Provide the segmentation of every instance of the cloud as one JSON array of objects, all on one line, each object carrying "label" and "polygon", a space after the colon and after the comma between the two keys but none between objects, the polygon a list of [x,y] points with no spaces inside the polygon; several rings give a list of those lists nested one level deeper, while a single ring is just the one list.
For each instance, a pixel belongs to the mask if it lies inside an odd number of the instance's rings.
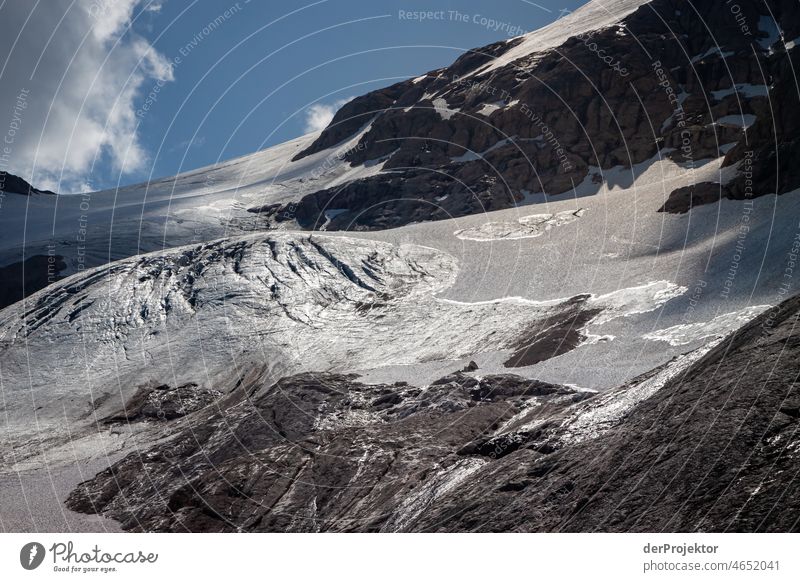
[{"label": "cloud", "polygon": [[354,98],[350,97],[330,104],[323,104],[319,103],[311,106],[305,111],[305,131],[308,133],[320,131],[324,129],[329,125],[337,111],[345,104]]},{"label": "cloud", "polygon": [[145,6],[144,10],[150,12],[159,13],[163,6],[163,1],[159,0],[151,0],[151,2]]},{"label": "cloud", "polygon": [[169,149],[169,152],[172,153],[179,151],[185,151],[191,148],[200,148],[206,144],[206,140],[205,136],[198,136],[192,139],[187,139],[180,142],[175,145]]},{"label": "cloud", "polygon": [[149,159],[139,137],[136,105],[144,89],[158,81],[167,82],[173,80],[172,64],[131,28],[137,12],[157,10],[162,3],[136,0],[49,0],[45,2],[5,2],[0,9],[0,55],[8,55],[0,71],[0,135],[12,125],[22,94],[25,104],[16,120],[17,127],[11,140],[4,169],[20,175],[37,186],[63,191],[79,190],[89,183],[99,164],[109,162],[114,173],[127,174],[143,170]]}]

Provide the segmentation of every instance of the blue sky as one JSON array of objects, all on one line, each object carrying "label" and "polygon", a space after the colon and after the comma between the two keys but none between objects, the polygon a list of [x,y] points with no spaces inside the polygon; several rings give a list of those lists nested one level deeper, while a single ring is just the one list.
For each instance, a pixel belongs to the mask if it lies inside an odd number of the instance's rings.
[{"label": "blue sky", "polygon": [[[25,38],[54,38],[65,46],[44,45],[10,53],[14,63],[27,59],[38,63],[22,63],[19,69],[31,79],[11,83],[12,88],[33,85],[32,95],[45,99],[61,73],[58,66],[70,68],[70,74],[50,97],[51,104],[40,113],[32,101],[27,122],[30,140],[18,142],[18,172],[63,191],[112,187],[170,175],[259,150],[306,133],[310,126],[324,122],[334,106],[343,100],[450,63],[465,51],[543,26],[585,2],[568,0],[532,2],[525,0],[379,0],[356,2],[352,0],[236,1],[222,0],[77,0],[77,6],[60,0],[75,25],[67,26],[52,3],[20,14],[7,14],[11,8],[0,9],[0,17],[26,23]],[[85,40],[82,25],[104,30],[91,49],[67,42],[69,33]],[[407,15],[415,11],[438,12],[435,19],[420,21]],[[6,85],[12,72],[5,69],[2,78]],[[84,59],[65,58],[73,50]],[[498,23],[494,28],[485,24],[485,18]],[[76,112],[64,105],[74,101]],[[74,94],[64,93],[75,83]],[[39,117],[48,118],[41,128]]]}]

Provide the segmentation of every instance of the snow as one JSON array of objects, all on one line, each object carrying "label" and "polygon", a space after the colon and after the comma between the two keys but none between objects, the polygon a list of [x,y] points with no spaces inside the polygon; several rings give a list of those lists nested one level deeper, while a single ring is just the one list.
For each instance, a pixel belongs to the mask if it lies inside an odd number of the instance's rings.
[{"label": "snow", "polygon": [[[565,442],[578,442],[611,429],[628,410],[657,391],[710,350],[720,337],[783,298],[779,293],[798,229],[800,192],[758,197],[748,206],[727,200],[679,216],[655,212],[676,188],[700,182],[726,183],[736,172],[719,159],[691,168],[657,157],[629,168],[591,169],[586,179],[566,194],[527,193],[520,207],[378,232],[338,233],[258,232],[257,217],[246,210],[255,206],[296,201],[306,194],[381,172],[385,159],[351,168],[340,155],[357,144],[369,126],[340,145],[292,162],[319,134],[312,134],[248,156],[145,184],[86,195],[7,197],[0,211],[0,264],[16,260],[23,244],[27,255],[45,252],[54,240],[76,274],[0,312],[0,390],[3,400],[3,438],[10,446],[28,450],[46,437],[62,437],[93,451],[97,440],[70,440],[74,432],[97,430],[93,422],[144,384],[196,382],[204,386],[232,387],[247,370],[264,366],[266,379],[301,371],[358,371],[373,381],[404,380],[419,386],[475,359],[482,374],[512,373],[604,392],[570,410]],[[576,349],[532,366],[510,370],[503,365],[521,337],[579,295],[599,313],[580,330],[585,338]],[[522,44],[472,74],[488,73],[533,52],[553,49],[571,36],[617,23],[646,0],[597,0],[546,28],[523,37]],[[400,514],[415,515],[482,465],[467,458],[437,472],[409,498]],[[77,239],[86,218],[86,268],[76,273]],[[343,427],[362,424],[370,419],[357,411],[334,420]],[[764,86],[739,85],[734,89],[746,97],[767,94]],[[467,152],[453,161],[472,161],[511,141],[504,140],[482,153]],[[433,106],[445,120],[457,113],[438,97]],[[744,128],[752,124],[752,115],[718,119]],[[746,212],[748,232],[744,251],[735,249]],[[622,383],[669,361],[658,373],[619,388]],[[732,286],[722,288],[735,256],[738,271]],[[347,208],[331,208],[325,214],[327,224]]]},{"label": "snow", "polygon": [[[689,293],[678,294],[678,288],[693,288],[701,278],[708,284],[689,322],[708,321],[720,314],[779,301],[775,291],[780,286],[783,268],[779,261],[762,265],[764,252],[790,249],[798,228],[792,218],[800,213],[800,198],[790,195],[754,198],[748,215],[750,230],[735,284],[726,300],[720,294],[732,261],[744,210],[741,202],[730,201],[698,207],[685,216],[656,213],[671,191],[684,185],[708,181],[724,183],[736,172],[734,167],[721,168],[721,158],[692,168],[657,158],[627,169],[601,170],[593,167],[587,179],[565,195],[530,194],[520,207],[450,220],[418,224],[383,232],[358,234],[372,240],[415,242],[446,251],[460,261],[455,283],[438,295],[443,299],[465,303],[511,301],[541,303],[586,293],[597,297],[665,280],[675,285],[674,294],[664,287],[666,301],[656,309],[610,320],[583,331],[594,335],[615,336],[614,341],[588,343],[568,353],[527,368],[514,369],[515,373],[557,383],[570,383],[604,391],[648,370],[685,351],[688,346],[671,346],[663,341],[643,340],[645,333],[685,323],[692,299]],[[475,241],[454,237],[454,232],[481,228],[487,222],[515,223],[527,215],[572,212],[581,207],[587,211],[575,224],[551,229],[545,237]],[[488,351],[473,357],[485,373],[506,373],[507,352]],[[389,367],[373,376],[389,382],[391,375],[413,383],[418,366]],[[595,172],[603,182],[594,182]],[[687,348],[699,347],[697,340]]]},{"label": "snow", "polygon": [[520,217],[516,222],[487,222],[476,228],[458,230],[453,233],[457,238],[476,241],[493,241],[501,239],[511,239],[532,238],[541,236],[552,229],[578,220],[584,213],[583,208],[575,211],[566,211],[555,214],[538,214]]},{"label": "snow", "polygon": [[688,289],[668,281],[661,280],[634,287],[621,289],[599,296],[593,296],[588,302],[588,306],[603,308],[603,312],[591,321],[591,325],[601,325],[619,317],[627,317],[652,311],[662,306],[669,301],[684,294]]},{"label": "snow", "polygon": [[274,203],[288,203],[317,190],[336,186],[380,172],[385,161],[353,167],[341,159],[345,151],[355,147],[363,134],[369,129],[369,125],[341,144],[293,162],[291,158],[310,145],[320,134],[314,133],[256,153],[168,178],[108,191],[54,196],[7,196],[0,208],[0,266],[20,260],[24,245],[26,256],[48,253],[50,243],[55,244],[55,252],[67,258],[68,274],[133,255],[252,231],[259,218],[246,209]]},{"label": "snow", "polygon": [[501,109],[513,107],[519,103],[519,100],[514,99],[516,100],[506,101],[501,100],[490,103],[483,104],[481,108],[477,112],[479,115],[488,116]]},{"label": "snow", "polygon": [[545,51],[556,48],[572,37],[616,25],[621,20],[649,1],[647,0],[593,0],[572,13],[543,28],[518,38],[522,39],[521,43],[503,54],[486,66],[482,67],[466,76],[477,74],[486,74],[510,64],[519,59],[527,57],[533,53]]},{"label": "snow", "polygon": [[767,97],[769,94],[769,87],[765,85],[754,85],[745,83],[735,85],[728,89],[710,92],[715,100],[721,100],[728,96],[735,94],[746,99],[757,97]]},{"label": "snow", "polygon": [[516,138],[514,136],[500,140],[488,148],[484,151],[479,153],[471,151],[467,151],[460,156],[452,157],[451,161],[455,163],[461,163],[483,159],[484,159],[486,155],[495,150],[506,145],[513,143]]},{"label": "snow", "polygon": [[[661,134],[673,123],[675,116],[675,112],[673,112],[663,123],[661,127]],[[678,105],[682,107],[683,103],[689,95],[684,89],[681,89],[681,92],[677,95]],[[677,105],[675,109],[678,109]]]},{"label": "snow", "polygon": [[613,341],[617,337],[612,335],[599,335],[593,334],[586,332],[586,338],[582,344],[583,345],[590,345],[605,342]]},{"label": "snow", "polygon": [[723,125],[728,125],[745,128],[748,128],[754,124],[756,120],[756,116],[753,114],[735,114],[721,117],[716,120],[716,123]]},{"label": "snow", "polygon": [[719,55],[722,59],[727,58],[734,55],[735,53],[731,51],[723,51],[719,46],[715,46],[710,48],[704,53],[695,56],[691,59],[691,63],[695,63],[701,61],[706,58],[713,55]]},{"label": "snow", "polygon": [[490,461],[485,459],[472,457],[459,460],[449,467],[439,469],[425,479],[396,509],[381,528],[381,532],[401,532],[406,524],[411,523],[437,500],[437,499],[456,488],[471,475]]},{"label": "snow", "polygon": [[459,111],[450,109],[447,103],[447,101],[443,98],[440,97],[433,100],[434,109],[440,116],[444,120],[449,120]]},{"label": "snow", "polygon": [[768,309],[769,305],[760,305],[745,308],[741,310],[723,314],[716,317],[709,321],[681,324],[649,333],[644,335],[644,339],[652,341],[663,341],[673,346],[680,346],[687,345],[699,340],[704,340],[708,338],[719,338],[724,336],[732,330],[740,327],[764,311]]},{"label": "snow", "polygon": [[500,101],[492,103],[486,103],[476,112],[480,115],[487,116],[487,117],[504,106],[504,102]]},{"label": "snow", "polygon": [[[149,382],[180,384],[194,382],[202,385],[216,378],[230,377],[237,361],[267,361],[283,374],[302,371],[345,371],[464,358],[487,352],[509,353],[531,326],[550,317],[571,299],[541,302],[506,297],[490,302],[458,302],[437,297],[454,283],[459,267],[456,258],[430,247],[368,241],[340,236],[280,233],[251,235],[140,256],[74,275],[0,312],[0,357],[7,427],[14,427],[16,438],[30,429],[29,399],[48,404],[37,413],[38,424],[52,432],[77,430],[93,403],[130,397],[136,387]],[[666,281],[590,298],[587,303],[601,311],[597,321],[607,321],[656,308],[677,290]],[[40,365],[42,361],[74,363],[68,366]]]},{"label": "snow", "polygon": [[[743,203],[725,200],[678,216],[656,212],[675,188],[701,182],[726,183],[737,170],[718,159],[689,168],[658,156],[629,168],[595,169],[569,193],[527,193],[520,207],[378,232],[336,233],[261,232],[251,207],[299,200],[305,194],[381,172],[385,158],[352,168],[340,156],[358,143],[367,127],[340,145],[293,162],[292,158],[315,140],[317,133],[245,157],[146,184],[88,195],[7,197],[0,212],[0,261],[11,262],[24,244],[28,255],[45,250],[52,239],[72,258],[81,219],[87,218],[87,261],[82,272],[0,312],[0,388],[5,402],[4,435],[20,444],[30,434],[56,434],[92,423],[94,406],[105,396],[118,401],[146,382],[230,385],[234,376],[253,366],[267,366],[276,376],[299,371],[357,371],[380,381],[404,380],[420,386],[432,375],[461,368],[473,358],[484,373],[509,373],[609,392],[575,419],[574,434],[589,434],[590,426],[610,426],[629,405],[646,397],[701,354],[705,343],[733,329],[767,305],[776,303],[785,268],[780,259],[764,263],[764,253],[779,257],[792,248],[800,206],[798,193],[755,198],[748,213],[748,237],[733,285],[723,300],[720,285],[729,271],[743,220]],[[576,349],[532,366],[510,370],[503,365],[520,337],[580,294],[597,314],[581,331],[585,338]],[[573,35],[617,22],[645,1],[596,1],[542,30],[523,37],[521,45],[477,72],[489,72],[532,51],[551,49]],[[620,395],[617,386],[676,357],[667,369]],[[443,119],[455,114],[444,99],[428,96]],[[505,139],[483,153],[468,152],[453,161],[471,161],[511,141]],[[765,93],[765,87],[741,85],[735,88],[746,96]],[[718,121],[746,127],[750,117],[730,116]],[[688,292],[701,280],[707,283],[699,300]],[[330,208],[326,224],[347,208]],[[356,424],[364,418],[341,418],[338,422]],[[53,218],[42,222],[25,219],[33,215]],[[41,407],[31,423],[31,403]]]},{"label": "snow", "polygon": [[562,445],[571,445],[600,436],[612,428],[635,406],[655,394],[671,380],[677,377],[716,346],[722,340],[715,340],[700,348],[676,358],[654,375],[632,385],[608,391],[575,406],[574,411],[562,424],[563,433],[560,439]]},{"label": "snow", "polygon": [[349,209],[328,209],[324,211],[325,223],[320,226],[319,231],[325,231],[332,220],[341,214],[345,213],[349,211]]},{"label": "snow", "polygon": [[[170,264],[186,250],[167,251],[157,261],[151,254],[81,274],[104,280],[92,292],[92,301],[70,325],[55,317],[27,339],[33,362],[56,358],[77,363],[70,377],[35,371],[29,379],[25,352],[12,332],[15,309],[30,309],[32,300],[4,312],[3,351],[3,385],[38,391],[57,381],[63,392],[84,391],[87,369],[109,386],[132,381],[147,361],[148,376],[161,381],[174,375],[192,378],[225,373],[232,360],[259,360],[259,353],[274,353],[270,360],[290,361],[290,369],[380,370],[411,382],[429,364],[438,371],[464,358],[476,359],[487,373],[508,372],[503,365],[516,334],[570,296],[590,295],[589,305],[600,305],[604,311],[583,330],[588,339],[574,351],[515,372],[553,382],[565,382],[600,390],[615,386],[679,353],[677,347],[655,338],[642,341],[645,334],[683,324],[688,299],[686,291],[700,277],[724,280],[741,221],[742,204],[730,201],[698,208],[679,217],[655,212],[672,190],[689,183],[727,180],[735,169],[720,167],[721,159],[691,170],[658,158],[630,168],[592,169],[589,177],[567,195],[528,194],[522,207],[439,222],[423,223],[383,232],[327,233],[322,241],[345,239],[349,256],[386,255],[388,263],[399,261],[396,249],[427,248],[435,287],[417,295],[412,305],[403,300],[386,305],[365,298],[359,312],[352,298],[340,306],[318,306],[320,286],[337,296],[349,285],[336,268],[300,277],[266,257],[240,268],[251,275],[236,273],[227,260],[211,259],[203,278],[214,276],[222,287],[215,296],[204,286],[202,308],[191,307],[169,281],[139,284],[131,260]],[[725,313],[772,302],[782,268],[760,269],[764,244],[790,248],[794,230],[775,223],[800,213],[795,196],[754,199],[749,243]],[[209,209],[189,210],[202,199],[208,206],[225,200],[224,194],[205,195],[203,173],[178,177],[186,203],[184,220],[197,225],[211,213]],[[289,147],[257,154],[280,167],[287,165],[291,188],[319,178],[308,175],[337,149],[321,153],[303,171],[287,161],[306,141]],[[300,291],[288,312],[244,298],[269,297],[272,276]],[[710,288],[691,323],[714,320],[720,305]],[[114,223],[114,236],[135,243],[141,234],[138,220]],[[295,196],[277,185],[257,203],[271,203]],[[232,230],[227,246],[251,239]],[[220,166],[209,171],[235,176],[242,170]],[[297,325],[317,330],[308,337],[294,329]],[[149,314],[145,323],[134,305],[146,306]],[[196,363],[198,346],[212,355]],[[161,302],[169,296],[172,310],[166,314]],[[328,219],[346,209],[328,209]],[[279,236],[306,237],[288,232]],[[486,224],[504,225],[500,231]],[[361,268],[354,258],[354,272]]]}]

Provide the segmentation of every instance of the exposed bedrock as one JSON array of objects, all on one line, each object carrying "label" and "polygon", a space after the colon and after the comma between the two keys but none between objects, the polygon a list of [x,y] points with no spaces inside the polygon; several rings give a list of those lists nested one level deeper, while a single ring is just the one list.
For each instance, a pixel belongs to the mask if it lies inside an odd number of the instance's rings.
[{"label": "exposed bedrock", "polygon": [[384,164],[379,174],[304,196],[296,217],[304,229],[365,230],[389,228],[421,220],[438,220],[513,206],[528,192],[567,193],[589,176],[589,168],[631,167],[661,154],[689,167],[727,154],[725,164],[741,166],[745,157],[754,159],[755,179],[745,192],[744,176],[736,179],[724,196],[739,198],[786,192],[800,186],[795,163],[800,112],[796,71],[789,56],[798,49],[774,36],[770,27],[778,27],[786,41],[800,36],[798,5],[791,0],[742,3],[740,15],[734,15],[725,0],[704,0],[687,5],[674,0],[656,0],[645,4],[616,25],[570,38],[557,48],[533,52],[506,65],[491,68],[492,58],[509,52],[521,42],[499,43],[467,53],[451,66],[364,96],[344,106],[318,140],[297,158],[334,145],[368,127],[357,146],[349,149],[344,158],[352,165]]},{"label": "exposed bedrock", "polygon": [[800,531],[800,485],[796,478],[800,445],[800,397],[795,384],[800,368],[797,322],[800,315],[800,299],[794,298],[764,314],[721,342],[678,358],[612,391],[596,394],[510,375],[478,377],[460,371],[421,389],[405,384],[365,385],[352,375],[302,374],[240,394],[238,403],[221,411],[209,406],[167,441],[143,453],[132,454],[77,488],[67,502],[73,510],[102,514],[120,520],[126,529],[156,531]]}]

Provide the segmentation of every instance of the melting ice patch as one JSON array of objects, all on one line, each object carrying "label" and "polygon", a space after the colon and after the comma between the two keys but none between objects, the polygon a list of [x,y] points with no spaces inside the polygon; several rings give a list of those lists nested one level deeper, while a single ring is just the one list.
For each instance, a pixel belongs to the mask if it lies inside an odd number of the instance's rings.
[{"label": "melting ice patch", "polygon": [[575,211],[565,211],[554,214],[538,214],[521,217],[516,221],[508,221],[488,222],[477,226],[455,231],[453,235],[460,239],[483,242],[501,240],[513,240],[538,237],[544,234],[553,228],[565,225],[578,220],[586,211],[582,208]]},{"label": "melting ice patch", "polygon": [[684,294],[688,288],[663,280],[648,283],[644,285],[621,289],[604,295],[594,296],[588,301],[586,305],[599,307],[603,309],[602,313],[592,320],[592,325],[599,325],[620,317],[627,317],[652,311],[660,307],[669,301]]},{"label": "melting ice patch", "polygon": [[535,409],[523,409],[497,430],[496,435],[519,433],[532,433],[543,430],[543,436],[549,443],[557,448],[574,445],[589,440],[597,438],[617,426],[630,410],[659,391],[670,381],[679,376],[722,341],[717,339],[693,351],[677,356],[657,370],[633,380],[625,385],[602,393],[573,405],[566,410],[557,427],[548,427],[544,424],[552,422],[550,417],[537,414]]},{"label": "melting ice patch", "polygon": [[445,99],[440,97],[433,100],[434,109],[440,116],[443,120],[448,120],[455,115],[459,111],[450,109]]},{"label": "melting ice patch", "polygon": [[728,313],[718,316],[709,321],[687,324],[680,324],[646,334],[642,337],[647,340],[667,342],[672,346],[686,345],[696,341],[714,337],[722,337],[732,330],[740,327],[770,307],[766,305],[759,305]]},{"label": "melting ice patch", "polygon": [[561,427],[562,431],[558,439],[562,445],[573,445],[586,440],[596,438],[617,425],[624,415],[635,406],[654,395],[671,380],[677,377],[711,350],[721,340],[715,340],[700,348],[675,358],[656,373],[637,382],[604,393],[575,406],[575,412],[564,420]]},{"label": "melting ice patch", "polygon": [[435,501],[455,489],[469,477],[487,463],[486,459],[476,458],[468,458],[459,460],[451,466],[446,468],[440,468],[432,475],[427,478],[424,483],[407,497],[382,527],[380,531],[389,532],[402,531],[404,527],[415,519],[427,509],[432,506]]}]

